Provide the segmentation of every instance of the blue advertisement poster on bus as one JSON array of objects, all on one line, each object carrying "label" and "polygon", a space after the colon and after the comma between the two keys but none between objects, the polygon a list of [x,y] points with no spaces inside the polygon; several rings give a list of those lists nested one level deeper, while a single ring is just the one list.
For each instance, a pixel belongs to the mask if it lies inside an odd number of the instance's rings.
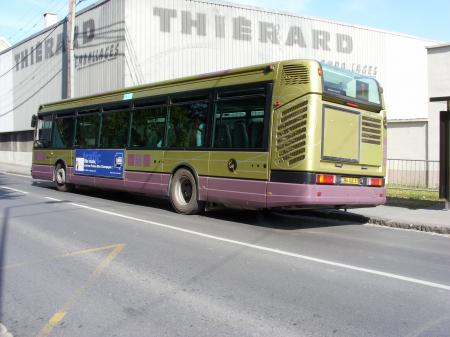
[{"label": "blue advertisement poster on bus", "polygon": [[104,150],[82,149],[75,149],[75,174],[122,179],[124,170],[124,150]]}]

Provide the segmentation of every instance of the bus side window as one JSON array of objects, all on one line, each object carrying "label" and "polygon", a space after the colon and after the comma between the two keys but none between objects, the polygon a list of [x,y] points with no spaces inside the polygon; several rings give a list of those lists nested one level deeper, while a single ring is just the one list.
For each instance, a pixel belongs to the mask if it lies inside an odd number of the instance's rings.
[{"label": "bus side window", "polygon": [[206,122],[208,109],[208,101],[195,101],[197,102],[183,103],[173,104],[170,109],[169,125],[168,130],[168,147],[179,148],[194,148],[205,147]]},{"label": "bus side window", "polygon": [[72,148],[73,146],[74,127],[75,123],[75,119],[72,115],[67,117],[56,117],[54,124],[53,139],[52,143],[54,148]]},{"label": "bus side window", "polygon": [[131,141],[130,146],[138,148],[148,148],[153,149],[162,147],[164,143],[164,138],[166,119],[166,106],[158,106],[136,110],[133,112],[133,116],[131,130]]},{"label": "bus side window", "polygon": [[128,140],[129,118],[129,111],[117,111],[115,112],[108,112],[102,114],[102,123],[101,138],[100,147],[114,149],[127,147]]},{"label": "bus side window", "polygon": [[256,96],[251,96],[236,98],[230,97],[216,102],[215,111],[213,146],[215,148],[252,149],[263,149],[263,126],[265,111],[265,97],[261,95]]},{"label": "bus side window", "polygon": [[46,115],[44,116],[39,116],[38,124],[37,137],[36,141],[35,142],[35,147],[38,148],[47,148],[51,147],[51,143],[52,127],[52,115]]},{"label": "bus side window", "polygon": [[93,148],[97,147],[97,142],[99,130],[100,122],[100,116],[96,113],[92,114],[84,115],[77,115],[76,128],[75,146],[82,148]]}]

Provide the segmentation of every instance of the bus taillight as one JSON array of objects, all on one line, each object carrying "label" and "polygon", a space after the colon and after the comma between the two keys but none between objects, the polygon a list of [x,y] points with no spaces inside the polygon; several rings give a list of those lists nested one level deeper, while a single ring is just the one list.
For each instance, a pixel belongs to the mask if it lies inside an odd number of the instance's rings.
[{"label": "bus taillight", "polygon": [[319,174],[317,175],[316,176],[316,183],[319,184],[335,184],[336,182],[336,176],[334,175],[329,175]]},{"label": "bus taillight", "polygon": [[358,104],[351,102],[346,102],[346,105],[354,108],[359,108]]},{"label": "bus taillight", "polygon": [[368,182],[367,180],[369,186],[374,186],[379,187],[383,186],[383,178],[368,178]]}]

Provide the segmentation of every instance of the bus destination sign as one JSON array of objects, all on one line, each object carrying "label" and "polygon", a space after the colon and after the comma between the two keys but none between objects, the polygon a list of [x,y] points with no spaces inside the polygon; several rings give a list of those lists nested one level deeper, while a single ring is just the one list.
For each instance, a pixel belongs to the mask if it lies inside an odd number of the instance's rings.
[{"label": "bus destination sign", "polygon": [[124,150],[112,150],[76,149],[75,154],[75,174],[80,175],[97,176],[102,177],[123,179]]}]

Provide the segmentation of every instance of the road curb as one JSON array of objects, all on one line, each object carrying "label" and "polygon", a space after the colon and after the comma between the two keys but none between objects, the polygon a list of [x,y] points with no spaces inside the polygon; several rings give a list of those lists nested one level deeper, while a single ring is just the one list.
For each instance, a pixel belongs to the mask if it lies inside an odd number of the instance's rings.
[{"label": "road curb", "polygon": [[26,168],[22,169],[17,169],[7,168],[1,165],[1,162],[0,164],[0,173],[4,173],[17,174],[22,175],[31,176],[31,167],[30,169]]},{"label": "road curb", "polygon": [[348,212],[340,211],[313,211],[316,215],[320,216],[319,213],[326,214],[326,218],[333,217],[334,219],[341,220],[354,221],[362,223],[366,223],[383,226],[395,228],[414,230],[425,232],[430,232],[439,234],[450,235],[450,227],[444,226],[440,226],[435,224],[417,223],[406,222],[402,221],[379,217],[374,217],[366,216]]},{"label": "road curb", "polygon": [[441,234],[450,235],[450,227],[439,226],[434,224],[417,223],[413,223],[403,222],[397,220],[387,219],[375,217],[370,217],[368,223],[378,225],[396,228],[415,230],[420,231],[427,232],[431,232]]}]

